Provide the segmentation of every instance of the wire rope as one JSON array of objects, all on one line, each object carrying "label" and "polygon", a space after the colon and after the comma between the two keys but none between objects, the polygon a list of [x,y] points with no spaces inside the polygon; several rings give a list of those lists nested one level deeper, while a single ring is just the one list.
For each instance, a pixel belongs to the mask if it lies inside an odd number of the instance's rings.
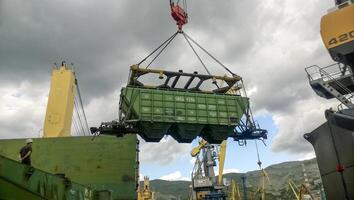
[{"label": "wire rope", "polygon": [[85,128],[87,132],[88,134],[89,132],[89,126],[87,120],[87,119],[83,105],[83,103],[80,90],[79,88],[79,84],[77,78],[76,81],[76,87],[79,99],[80,107],[81,108],[84,121]]},{"label": "wire rope", "polygon": [[210,71],[209,71],[204,63],[194,48],[186,36],[186,35],[183,31],[182,34],[190,47],[191,48],[198,59],[208,74],[209,75],[211,75]]},{"label": "wire rope", "polygon": [[139,65],[143,63],[145,61],[159,49],[170,40],[170,39],[175,37],[178,33],[178,31],[176,32],[165,41],[161,44],[147,56],[138,63],[137,65]]},{"label": "wire rope", "polygon": [[228,68],[215,57],[204,48],[193,39],[186,33],[183,34],[189,39],[202,50],[208,55],[216,62],[221,66],[227,71],[231,74],[234,75],[236,75]]},{"label": "wire rope", "polygon": [[160,55],[167,47],[173,40],[176,36],[178,34],[174,34],[173,36],[165,45],[159,52],[151,61],[146,67],[146,69],[154,62],[156,58],[160,56]]},{"label": "wire rope", "polygon": [[262,165],[261,167],[262,163],[263,162],[261,162],[258,148],[257,141],[255,140],[254,139],[256,148],[257,156],[257,160],[258,158],[257,165],[258,165],[260,169],[262,169]]}]

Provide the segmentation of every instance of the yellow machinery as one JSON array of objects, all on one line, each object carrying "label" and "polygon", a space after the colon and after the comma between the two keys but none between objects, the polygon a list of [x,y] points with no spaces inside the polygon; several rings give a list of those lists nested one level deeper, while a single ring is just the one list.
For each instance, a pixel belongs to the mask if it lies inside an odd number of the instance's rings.
[{"label": "yellow machinery", "polygon": [[314,198],[311,194],[309,189],[303,184],[302,183],[300,187],[297,187],[295,183],[290,179],[289,179],[288,183],[289,187],[292,191],[296,198],[296,200],[304,200],[309,199],[313,200]]},{"label": "yellow machinery", "polygon": [[228,198],[230,200],[241,200],[240,190],[239,187],[238,183],[234,180],[232,180],[231,183],[230,188],[230,192]]},{"label": "yellow machinery", "polygon": [[144,178],[144,183],[143,188],[140,187],[140,183],[139,185],[138,192],[138,200],[153,200],[155,199],[154,194],[154,192],[152,192],[150,186],[149,179],[146,175]]},{"label": "yellow machinery", "polygon": [[192,149],[191,154],[192,157],[196,157],[200,152],[203,147],[207,144],[207,141],[203,139],[201,141],[200,139],[199,145],[196,147]]},{"label": "yellow machinery", "polygon": [[[223,170],[226,152],[226,139],[221,143],[220,148],[218,155],[217,155],[216,151],[216,146],[210,144],[206,141],[202,139],[197,147],[193,148],[191,152],[191,156],[196,158],[195,165],[192,174],[192,194],[191,199],[201,200],[208,199],[226,199],[225,187],[223,183]],[[219,165],[219,175],[217,181],[214,172],[214,166],[216,166],[216,157],[218,157]]]},{"label": "yellow machinery", "polygon": [[336,6],[332,9],[330,9],[328,14],[322,17],[321,22],[321,34],[323,42],[328,50],[332,58],[336,61],[353,67],[354,59],[354,3],[350,0],[336,0]]},{"label": "yellow machinery", "polygon": [[219,156],[218,154],[219,168],[218,185],[221,186],[223,185],[223,172],[225,160],[226,154],[226,150],[227,140],[225,140],[221,143],[220,147]]},{"label": "yellow machinery", "polygon": [[48,99],[47,109],[44,124],[43,137],[63,137],[70,136],[75,97],[76,85],[76,79],[73,70],[68,68],[64,61],[58,69],[54,69],[52,73],[51,86],[49,94]]},{"label": "yellow machinery", "polygon": [[[210,175],[208,171],[203,172],[203,167],[205,171],[206,167],[203,166],[204,158],[209,158],[211,154],[209,148],[208,149],[206,148],[210,146],[206,140],[202,139],[201,139],[198,146],[193,148],[191,152],[191,156],[196,158],[195,169],[195,174],[194,176],[192,172],[192,191],[190,199],[199,200],[201,200],[213,190],[213,186],[214,172],[213,170],[210,171]],[[207,149],[204,152],[208,153],[208,155],[203,157],[202,161],[200,161],[198,156],[203,149]],[[213,168],[212,164],[209,168]]]},{"label": "yellow machinery", "polygon": [[266,182],[270,183],[270,181],[269,177],[267,173],[264,169],[259,170],[261,171],[261,178],[259,186],[256,191],[254,195],[254,198],[253,199],[261,200],[265,200],[266,198]]},{"label": "yellow machinery", "polygon": [[[220,145],[220,149],[218,157],[219,165],[219,172],[218,181],[218,185],[223,185],[223,172],[225,160],[226,154],[226,148],[227,142],[225,139]],[[202,148],[206,145],[207,145],[207,143],[206,141],[202,139],[200,142],[200,144],[196,147],[192,149],[191,154],[192,157],[196,157],[200,152]]]}]

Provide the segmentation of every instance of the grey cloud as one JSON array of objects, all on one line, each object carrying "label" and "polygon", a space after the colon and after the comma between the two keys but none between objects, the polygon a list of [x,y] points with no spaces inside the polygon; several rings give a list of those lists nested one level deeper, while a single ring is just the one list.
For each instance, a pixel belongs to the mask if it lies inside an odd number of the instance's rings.
[{"label": "grey cloud", "polygon": [[0,88],[0,93],[2,94],[0,110],[0,138],[9,138],[38,137],[43,127],[44,117],[46,102],[45,102],[49,87],[45,87],[44,85],[49,85],[49,83],[37,85],[29,82],[24,82],[14,85],[9,85],[7,84]]}]

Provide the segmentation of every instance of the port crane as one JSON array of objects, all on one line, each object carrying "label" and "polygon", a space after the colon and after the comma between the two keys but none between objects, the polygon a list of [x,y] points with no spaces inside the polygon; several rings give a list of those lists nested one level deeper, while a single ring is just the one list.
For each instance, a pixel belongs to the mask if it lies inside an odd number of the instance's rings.
[{"label": "port crane", "polygon": [[304,138],[310,142],[313,146],[315,151],[323,185],[327,199],[354,199],[354,186],[352,180],[354,180],[354,104],[353,104],[354,90],[354,0],[334,0],[335,6],[327,11],[329,12],[321,18],[320,31],[323,42],[331,57],[337,63],[322,67],[315,65],[305,68],[310,85],[317,95],[326,99],[337,99],[340,103],[336,109],[331,108],[325,111],[325,116],[327,121],[318,127],[310,133],[304,134]]},{"label": "port crane", "polygon": [[[226,187],[223,182],[223,171],[226,153],[226,140],[221,143],[220,146],[219,153],[217,150],[217,145],[210,145],[206,140],[201,139],[198,146],[192,149],[191,154],[192,157],[196,158],[195,164],[191,175],[193,195],[191,199],[200,200],[208,200],[206,199],[221,200],[226,199],[227,196],[226,191]],[[218,179],[216,179],[214,168],[217,164],[216,163],[217,159],[219,162],[219,172]]]},{"label": "port crane", "polygon": [[298,187],[291,178],[290,180],[289,178],[288,183],[289,187],[293,193],[296,199],[297,200],[304,200],[308,199],[310,200],[314,200],[314,198],[311,193],[308,187],[303,184],[302,184]]}]

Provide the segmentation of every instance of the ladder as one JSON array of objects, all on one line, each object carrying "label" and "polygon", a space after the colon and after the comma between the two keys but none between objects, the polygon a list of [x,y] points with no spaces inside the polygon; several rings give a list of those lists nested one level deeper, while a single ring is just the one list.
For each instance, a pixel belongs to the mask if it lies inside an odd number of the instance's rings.
[{"label": "ladder", "polygon": [[350,109],[354,109],[354,105],[352,101],[354,97],[354,76],[351,68],[344,64],[336,63],[322,68],[316,65],[313,65],[309,67],[305,68],[310,84],[312,88],[319,96],[324,98],[329,99],[335,98],[341,102],[338,106],[338,110],[343,110],[343,105]]}]

